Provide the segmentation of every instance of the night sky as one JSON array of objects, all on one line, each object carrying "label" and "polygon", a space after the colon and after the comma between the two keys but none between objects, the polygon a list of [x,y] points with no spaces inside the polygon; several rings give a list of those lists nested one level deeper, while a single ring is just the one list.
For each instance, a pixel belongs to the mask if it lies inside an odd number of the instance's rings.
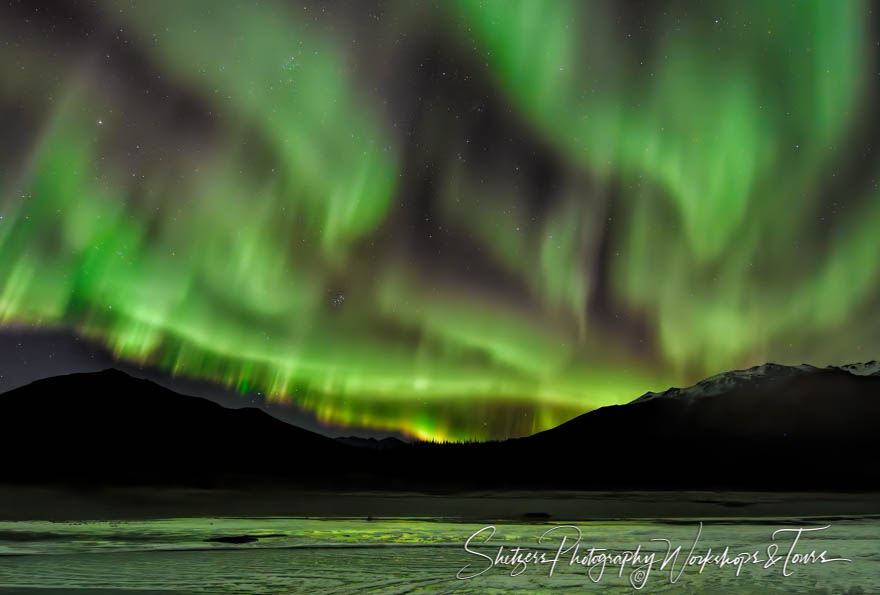
[{"label": "night sky", "polygon": [[439,440],[503,438],[541,431],[595,407],[629,401],[647,391],[687,385],[708,375],[767,362],[824,365],[880,359],[880,162],[873,146],[878,134],[878,6],[853,1],[603,2],[504,0],[428,2],[123,1],[5,2],[0,11],[0,391],[46,375],[114,366],[241,399],[327,423]]}]

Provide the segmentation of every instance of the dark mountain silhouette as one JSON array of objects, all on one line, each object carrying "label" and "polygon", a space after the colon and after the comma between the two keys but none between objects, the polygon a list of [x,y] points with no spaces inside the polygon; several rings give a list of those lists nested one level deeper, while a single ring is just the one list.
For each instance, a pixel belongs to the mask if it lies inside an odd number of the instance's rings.
[{"label": "dark mountain silhouette", "polygon": [[0,482],[27,483],[235,485],[445,491],[481,489],[823,489],[880,489],[874,456],[880,446],[880,363],[835,367],[765,365],[715,376],[688,388],[646,394],[628,404],[601,408],[534,436],[492,443],[462,444],[407,443],[394,439],[329,438],[288,425],[256,409],[227,409],[203,399],[179,395],[156,384],[112,370],[51,378],[0,395],[0,442],[7,461]]},{"label": "dark mountain silhouette", "polygon": [[274,477],[294,480],[323,474],[328,465],[343,469],[342,461],[358,455],[356,450],[332,439],[292,426],[254,408],[229,409],[205,399],[180,395],[148,380],[137,379],[113,369],[100,372],[66,375],[41,380],[0,395],[0,444],[5,460],[2,481],[53,483],[168,483],[209,486],[242,481],[271,481]]},{"label": "dark mountain silhouette", "polygon": [[877,467],[872,460],[880,445],[880,376],[876,362],[841,367],[783,366],[770,364],[714,376],[686,389],[671,389],[660,394],[648,393],[627,405],[602,408],[527,439],[530,447],[540,449],[589,441],[596,456],[590,467],[597,477],[619,484],[679,487],[702,486],[768,488],[808,488],[813,487],[866,488],[880,485]]},{"label": "dark mountain silhouette", "polygon": [[880,473],[874,459],[880,448],[880,366],[875,362],[839,367],[785,366],[770,364],[714,376],[689,388],[646,394],[628,404],[597,409],[534,436],[497,443],[457,446],[418,445],[388,452],[395,461],[389,468],[410,468],[409,481],[429,487],[434,484],[492,488],[577,489],[627,488],[632,489],[739,489],[856,490],[880,488]]}]

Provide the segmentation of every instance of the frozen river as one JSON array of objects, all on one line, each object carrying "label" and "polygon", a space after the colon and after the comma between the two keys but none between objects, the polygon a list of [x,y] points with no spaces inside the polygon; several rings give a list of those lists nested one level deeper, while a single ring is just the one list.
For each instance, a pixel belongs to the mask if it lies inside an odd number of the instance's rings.
[{"label": "frozen river", "polygon": [[[447,519],[283,518],[189,518],[131,521],[0,521],[0,593],[50,592],[275,593],[489,593],[516,590],[524,592],[634,592],[633,583],[645,585],[644,592],[733,593],[880,593],[880,516],[784,518],[717,518],[700,521],[689,519],[509,522],[459,522]],[[796,529],[821,529],[803,533],[792,550]],[[670,557],[679,545],[682,550],[676,559]],[[822,561],[841,557],[852,561]]]}]

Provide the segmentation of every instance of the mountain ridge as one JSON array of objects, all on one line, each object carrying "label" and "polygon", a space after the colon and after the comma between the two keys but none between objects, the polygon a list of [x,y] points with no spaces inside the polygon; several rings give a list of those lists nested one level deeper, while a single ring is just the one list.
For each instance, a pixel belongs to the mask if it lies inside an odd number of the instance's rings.
[{"label": "mountain ridge", "polygon": [[837,366],[818,367],[803,363],[799,365],[786,365],[769,362],[745,369],[728,371],[708,377],[686,388],[673,387],[661,392],[647,392],[629,403],[646,401],[659,397],[679,398],[686,397],[714,396],[748,383],[767,381],[783,376],[820,373],[824,371],[842,371],[857,376],[880,376],[880,363],[875,360],[861,363],[854,363]]},{"label": "mountain ridge", "polygon": [[488,443],[448,444],[326,437],[288,424],[256,408],[230,409],[206,399],[186,396],[117,370],[46,378],[0,395],[0,445],[10,461],[0,483],[44,483],[226,486],[230,485],[431,491],[529,489],[880,489],[880,477],[872,458],[880,447],[880,378],[874,362],[822,368],[771,364],[716,375],[687,388],[647,394],[626,404],[598,408],[532,436]]},{"label": "mountain ridge", "polygon": [[70,374],[39,380],[0,394],[0,448],[10,455],[7,474],[26,480],[74,482],[149,483],[153,481],[214,485],[227,479],[266,478],[290,475],[285,462],[265,453],[290,451],[320,453],[315,459],[291,457],[290,467],[312,473],[321,462],[335,462],[353,454],[354,449],[331,439],[287,423],[255,408],[231,409],[205,398],[179,394],[154,382],[111,368],[99,372]]}]

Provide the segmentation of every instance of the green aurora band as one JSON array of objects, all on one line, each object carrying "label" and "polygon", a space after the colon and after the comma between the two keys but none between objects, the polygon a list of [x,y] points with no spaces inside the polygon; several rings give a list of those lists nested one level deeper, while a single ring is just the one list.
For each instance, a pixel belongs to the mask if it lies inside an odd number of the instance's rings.
[{"label": "green aurora band", "polygon": [[[122,34],[157,85],[183,91],[204,107],[200,121],[179,123],[160,92],[128,83],[111,65],[115,55],[100,51],[59,56],[37,41],[4,48],[0,104],[19,105],[26,96],[33,123],[0,173],[0,322],[66,328],[106,344],[117,357],[298,404],[329,423],[396,430],[425,439],[488,439],[541,431],[587,410],[730,369],[766,362],[830,364],[868,359],[880,349],[880,206],[876,178],[855,183],[847,178],[861,122],[871,109],[876,69],[864,19],[867,7],[857,2],[726,2],[707,9],[677,2],[651,16],[650,51],[635,42],[616,16],[614,3],[510,0],[391,4],[377,36],[417,35],[432,21],[449,44],[468,48],[474,71],[486,77],[520,121],[571,175],[547,193],[546,210],[534,216],[510,163],[503,171],[483,170],[455,156],[461,148],[437,144],[438,225],[456,230],[521,287],[521,295],[502,296],[421,265],[394,222],[407,203],[406,145],[381,100],[401,74],[386,71],[393,48],[361,49],[346,26],[312,18],[321,5],[153,0],[104,4],[97,16]],[[637,347],[621,320],[638,320],[648,330]]]}]

